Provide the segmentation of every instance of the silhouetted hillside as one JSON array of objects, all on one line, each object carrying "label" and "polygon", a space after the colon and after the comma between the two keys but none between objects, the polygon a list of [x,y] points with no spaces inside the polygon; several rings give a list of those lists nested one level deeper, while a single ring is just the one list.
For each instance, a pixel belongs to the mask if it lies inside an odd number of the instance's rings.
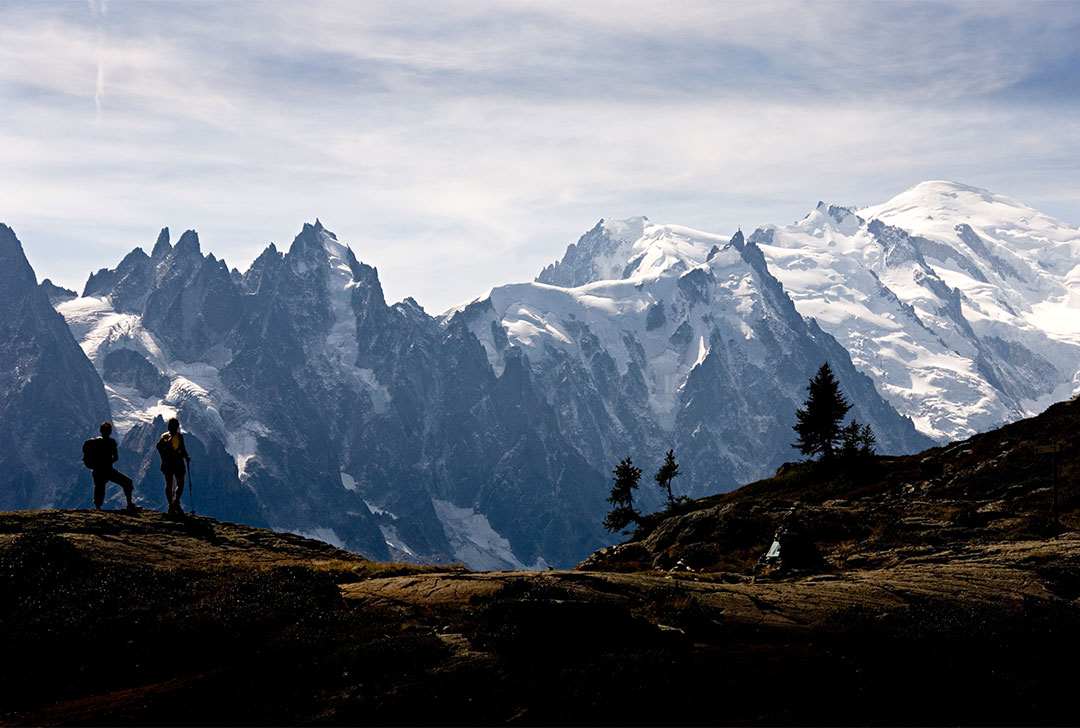
[{"label": "silhouetted hillside", "polygon": [[851,471],[814,462],[786,464],[771,478],[752,483],[730,493],[698,499],[672,516],[651,515],[629,542],[599,551],[577,568],[603,570],[670,569],[680,561],[694,570],[751,573],[781,528],[796,549],[813,551],[813,557],[795,559],[801,572],[828,572],[901,558],[910,549],[945,551],[981,544],[1043,538],[1068,533],[1080,526],[1080,466],[1076,444],[1080,439],[1080,398],[1051,406],[1043,415],[911,456],[877,458],[874,463]]}]

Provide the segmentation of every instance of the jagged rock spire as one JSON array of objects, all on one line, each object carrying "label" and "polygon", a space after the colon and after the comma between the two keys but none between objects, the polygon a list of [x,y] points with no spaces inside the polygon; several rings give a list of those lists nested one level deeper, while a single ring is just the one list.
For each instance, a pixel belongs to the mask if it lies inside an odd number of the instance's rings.
[{"label": "jagged rock spire", "polygon": [[171,250],[169,227],[163,227],[160,232],[151,254],[151,258],[156,261],[166,256]]}]

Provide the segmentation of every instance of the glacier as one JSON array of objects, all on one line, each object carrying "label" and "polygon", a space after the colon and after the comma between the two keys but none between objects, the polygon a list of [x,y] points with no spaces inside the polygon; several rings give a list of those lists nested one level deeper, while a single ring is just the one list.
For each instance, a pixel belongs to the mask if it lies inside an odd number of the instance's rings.
[{"label": "glacier", "polygon": [[912,418],[920,431],[940,441],[962,438],[1034,414],[1080,390],[1080,230],[1006,197],[955,182],[924,182],[880,205],[855,210],[821,203],[802,220],[786,227],[763,226],[751,234],[802,314],[812,318],[846,347],[859,368],[874,379],[882,393],[900,412]]}]

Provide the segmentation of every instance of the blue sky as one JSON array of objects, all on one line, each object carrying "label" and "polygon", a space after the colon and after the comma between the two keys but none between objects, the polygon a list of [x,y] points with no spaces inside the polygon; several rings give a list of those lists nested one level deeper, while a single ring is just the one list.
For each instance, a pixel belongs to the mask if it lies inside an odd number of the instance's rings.
[{"label": "blue sky", "polygon": [[1080,3],[706,2],[249,2],[92,1],[0,4],[0,220],[14,227],[38,275],[80,290],[90,271],[113,266],[134,246],[151,247],[161,227],[198,230],[204,247],[243,271],[270,241],[287,246],[303,223],[318,217],[365,261],[378,267],[389,300],[413,296],[433,314],[482,294],[493,285],[530,279],[600,218],[640,215],[720,233],[797,220],[820,200],[849,206],[882,202],[923,179],[950,179],[1011,196],[1075,225],[1080,217]]}]

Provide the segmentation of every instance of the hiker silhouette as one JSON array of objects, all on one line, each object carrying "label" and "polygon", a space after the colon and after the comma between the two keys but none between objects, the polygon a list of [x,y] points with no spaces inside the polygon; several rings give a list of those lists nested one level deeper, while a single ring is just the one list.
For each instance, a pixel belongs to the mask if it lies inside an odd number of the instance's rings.
[{"label": "hiker silhouette", "polygon": [[129,477],[115,469],[114,464],[118,459],[118,450],[116,441],[111,437],[112,425],[107,420],[99,426],[100,437],[88,439],[83,443],[83,462],[90,469],[94,485],[94,502],[96,510],[101,510],[104,500],[105,486],[109,481],[120,485],[126,497],[128,510],[136,510],[137,506],[132,502],[133,482]]},{"label": "hiker silhouette", "polygon": [[174,417],[169,419],[167,425],[168,431],[159,438],[156,447],[161,459],[161,469],[165,482],[165,492],[168,503],[168,513],[176,515],[182,515],[183,511],[180,505],[180,501],[184,488],[184,480],[186,472],[186,463],[190,462],[190,457],[186,450],[183,434],[179,433],[180,424],[178,419]]}]

